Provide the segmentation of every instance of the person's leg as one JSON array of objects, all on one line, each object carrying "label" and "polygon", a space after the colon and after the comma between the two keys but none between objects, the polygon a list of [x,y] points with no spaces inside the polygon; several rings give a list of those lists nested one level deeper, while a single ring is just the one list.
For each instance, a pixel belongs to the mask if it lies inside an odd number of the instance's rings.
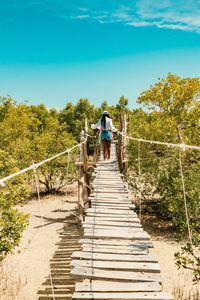
[{"label": "person's leg", "polygon": [[103,149],[104,153],[104,159],[107,159],[108,155],[107,157],[107,145],[106,140],[102,140]]},{"label": "person's leg", "polygon": [[107,140],[107,149],[108,159],[110,159],[111,145],[111,141],[109,140]]}]

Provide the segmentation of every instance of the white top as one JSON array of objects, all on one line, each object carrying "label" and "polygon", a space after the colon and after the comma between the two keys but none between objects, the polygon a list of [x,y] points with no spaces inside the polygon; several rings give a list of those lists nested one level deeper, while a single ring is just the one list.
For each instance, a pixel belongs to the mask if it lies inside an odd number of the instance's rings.
[{"label": "white top", "polygon": [[[105,129],[102,130],[111,130],[113,132],[119,131],[113,126],[112,119],[106,117],[105,119],[106,119]],[[92,129],[101,129],[101,120],[100,120],[94,125],[93,123],[91,126]]]}]

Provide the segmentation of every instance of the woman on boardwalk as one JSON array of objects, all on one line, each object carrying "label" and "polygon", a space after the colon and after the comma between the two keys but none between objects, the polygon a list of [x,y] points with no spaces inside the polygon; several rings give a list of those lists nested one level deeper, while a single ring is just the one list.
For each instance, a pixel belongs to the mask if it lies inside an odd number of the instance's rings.
[{"label": "woman on boardwalk", "polygon": [[91,124],[91,128],[94,129],[98,129],[101,131],[100,136],[103,147],[104,154],[104,158],[105,160],[110,159],[110,155],[112,136],[112,132],[118,132],[118,131],[113,125],[112,120],[109,116],[109,113],[106,111],[104,111],[102,117],[95,125],[93,124]]}]

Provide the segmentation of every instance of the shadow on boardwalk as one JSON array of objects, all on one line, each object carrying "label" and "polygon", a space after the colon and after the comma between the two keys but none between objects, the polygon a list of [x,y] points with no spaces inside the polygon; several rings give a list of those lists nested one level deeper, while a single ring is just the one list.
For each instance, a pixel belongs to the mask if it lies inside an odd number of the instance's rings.
[{"label": "shadow on boardwalk", "polygon": [[[63,300],[67,300],[72,298],[73,293],[76,280],[70,278],[70,267],[69,265],[71,261],[71,256],[74,251],[78,251],[82,248],[78,242],[82,235],[82,229],[75,224],[65,224],[63,228],[59,235],[60,235],[60,240],[57,244],[57,248],[55,252],[50,260],[50,268],[52,280],[52,287],[51,285],[50,274],[43,283],[41,288],[38,291],[38,300],[48,300],[53,299],[53,292],[56,299]],[[75,221],[73,216],[68,217],[71,221]]]}]

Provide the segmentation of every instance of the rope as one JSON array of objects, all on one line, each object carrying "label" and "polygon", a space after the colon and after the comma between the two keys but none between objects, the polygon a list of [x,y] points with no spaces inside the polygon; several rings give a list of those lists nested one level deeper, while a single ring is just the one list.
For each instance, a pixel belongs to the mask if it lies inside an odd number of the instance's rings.
[{"label": "rope", "polygon": [[193,253],[194,251],[194,249],[192,240],[192,236],[189,223],[189,218],[187,204],[186,194],[184,180],[182,164],[182,158],[181,151],[179,151],[179,162],[181,178],[183,192],[184,204],[185,208],[185,212],[187,224],[188,233],[190,242],[192,247]]},{"label": "rope", "polygon": [[[121,135],[128,139],[134,140],[139,142],[143,142],[156,144],[165,145],[169,147],[178,147],[179,149],[179,163],[181,179],[182,185],[184,202],[185,208],[185,212],[187,224],[188,233],[190,242],[192,247],[193,253],[194,251],[194,246],[192,240],[192,236],[190,228],[189,218],[187,204],[186,194],[184,180],[181,155],[181,150],[189,149],[200,150],[200,147],[198,146],[187,145],[183,143],[181,144],[177,144],[164,142],[148,140],[140,138],[135,138],[127,136],[126,136],[121,132],[119,132]],[[138,161],[139,173],[141,172],[140,169],[140,162],[139,143],[138,146]]]},{"label": "rope", "polygon": [[[35,183],[38,197],[40,213],[41,223],[43,232],[44,234],[44,221],[41,208],[41,202],[39,186],[38,182],[37,171],[36,172],[37,168],[38,167],[34,166],[34,171]],[[53,283],[51,271],[51,268],[49,268],[50,280],[51,287],[53,300],[55,300],[54,288]],[[49,257],[47,253],[47,250],[45,249],[46,254],[48,263],[49,265]]]},{"label": "rope", "polygon": [[178,144],[165,142],[156,141],[143,139],[142,138],[138,138],[130,137],[125,135],[121,132],[118,133],[122,135],[123,136],[125,136],[125,138],[137,141],[149,143],[154,144],[165,145],[169,147],[178,147],[183,150],[187,149],[185,148],[196,150],[200,150],[200,147],[199,146],[187,145],[183,143],[182,144]]},{"label": "rope", "polygon": [[5,186],[4,182],[5,182],[14,177],[21,174],[26,172],[30,170],[34,170],[34,168],[37,168],[45,163],[50,161],[62,155],[63,155],[68,152],[68,153],[72,151],[73,150],[78,147],[85,142],[85,140],[83,141],[77,145],[75,145],[75,146],[64,151],[56,155],[49,158],[38,163],[32,165],[24,169],[10,175],[1,179],[0,180],[0,184],[1,186]]}]

